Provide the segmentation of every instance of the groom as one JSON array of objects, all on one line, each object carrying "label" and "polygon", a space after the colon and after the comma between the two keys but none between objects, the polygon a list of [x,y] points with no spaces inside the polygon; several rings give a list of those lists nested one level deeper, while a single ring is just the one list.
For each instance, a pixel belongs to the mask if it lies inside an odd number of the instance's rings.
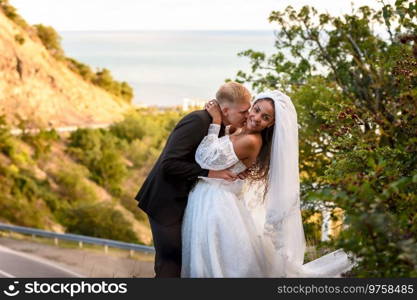
[{"label": "groom", "polygon": [[[189,192],[199,176],[231,180],[235,180],[238,176],[227,170],[217,171],[202,169],[195,161],[195,152],[202,139],[207,135],[212,119],[206,110],[198,110],[186,115],[176,126],[168,138],[166,145],[161,154],[135,198],[139,202],[138,206],[147,214],[150,224],[156,253],[154,269],[157,277],[180,277],[181,271],[181,232],[182,220],[186,205]],[[235,82],[228,82],[221,86],[216,94],[216,99],[221,107],[223,124],[220,135],[224,135],[224,126],[231,125],[236,128],[241,127],[246,120],[250,106],[251,94],[243,85]]]}]

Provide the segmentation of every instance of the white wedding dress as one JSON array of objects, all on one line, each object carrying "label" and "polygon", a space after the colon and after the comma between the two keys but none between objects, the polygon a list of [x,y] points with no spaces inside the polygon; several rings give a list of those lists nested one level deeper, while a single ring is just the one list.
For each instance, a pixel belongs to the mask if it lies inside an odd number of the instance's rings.
[{"label": "white wedding dress", "polygon": [[[182,226],[182,277],[261,277],[264,271],[264,258],[263,249],[250,213],[240,199],[244,181],[239,179],[233,182],[229,182],[225,180],[201,177],[189,195]],[[233,150],[233,146],[228,135],[217,139],[218,131],[215,125],[210,125],[209,133],[202,141],[196,153],[196,161],[204,168],[215,170],[221,170],[228,169],[237,174],[245,170],[246,166],[239,160]]]},{"label": "white wedding dress", "polygon": [[[287,184],[277,191],[270,187],[274,194],[287,193],[277,200],[288,199],[291,201],[278,203],[274,195],[269,195],[267,203],[262,202],[262,190],[247,184],[247,182],[239,179],[233,182],[201,176],[189,195],[182,226],[182,264],[181,277],[302,277],[338,277],[353,266],[344,251],[338,250],[303,265],[305,244],[299,204],[298,171],[294,162],[293,167],[286,168],[295,174],[295,186],[285,178]],[[247,169],[236,155],[229,135],[218,138],[220,126],[211,124],[207,135],[200,143],[195,156],[196,162],[203,168],[213,170],[228,169],[237,174]],[[278,105],[280,100],[286,105],[291,104],[288,99],[281,99],[281,94],[267,95],[274,99],[276,110],[282,113]],[[277,205],[289,206],[282,218],[277,220]],[[272,179],[275,172],[282,168],[272,169],[279,164],[271,166]],[[281,137],[281,144],[292,145]],[[279,157],[279,153],[273,149],[272,156]],[[276,181],[281,183],[283,171]],[[279,167],[286,167],[285,162],[281,162]],[[288,132],[288,128],[275,130]],[[294,143],[294,149],[298,150],[298,143]],[[281,118],[283,125],[285,120]],[[298,164],[298,153],[296,159]]]}]

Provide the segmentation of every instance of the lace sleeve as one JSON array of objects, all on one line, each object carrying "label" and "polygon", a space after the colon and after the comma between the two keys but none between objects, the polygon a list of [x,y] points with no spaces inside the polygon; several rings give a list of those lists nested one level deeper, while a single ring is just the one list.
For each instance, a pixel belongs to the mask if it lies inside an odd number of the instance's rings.
[{"label": "lace sleeve", "polygon": [[234,151],[233,146],[228,136],[220,138],[218,136],[220,129],[220,125],[215,124],[211,124],[209,128],[208,134],[203,139],[200,143],[196,151],[195,158],[196,162],[204,169],[215,170],[222,170],[226,169],[230,167],[239,161],[239,160]]}]

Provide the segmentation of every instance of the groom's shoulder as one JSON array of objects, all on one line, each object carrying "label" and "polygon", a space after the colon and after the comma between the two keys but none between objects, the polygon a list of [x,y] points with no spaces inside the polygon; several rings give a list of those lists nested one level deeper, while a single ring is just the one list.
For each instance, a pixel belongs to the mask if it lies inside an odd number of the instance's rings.
[{"label": "groom's shoulder", "polygon": [[186,121],[199,122],[203,124],[208,125],[211,123],[210,116],[206,110],[196,110],[194,111],[193,111],[184,116],[180,122]]}]

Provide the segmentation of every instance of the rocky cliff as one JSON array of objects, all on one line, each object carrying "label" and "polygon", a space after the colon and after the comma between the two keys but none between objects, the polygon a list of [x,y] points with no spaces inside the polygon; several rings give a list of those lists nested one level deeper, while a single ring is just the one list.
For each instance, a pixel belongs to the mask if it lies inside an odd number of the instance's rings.
[{"label": "rocky cliff", "polygon": [[38,126],[49,126],[84,125],[95,123],[110,123],[120,119],[125,111],[131,108],[131,105],[110,94],[98,87],[86,81],[68,68],[64,62],[55,59],[47,50],[36,36],[26,29],[22,28],[6,17],[0,9],[0,114],[5,114],[10,122],[15,123],[20,118]]}]

